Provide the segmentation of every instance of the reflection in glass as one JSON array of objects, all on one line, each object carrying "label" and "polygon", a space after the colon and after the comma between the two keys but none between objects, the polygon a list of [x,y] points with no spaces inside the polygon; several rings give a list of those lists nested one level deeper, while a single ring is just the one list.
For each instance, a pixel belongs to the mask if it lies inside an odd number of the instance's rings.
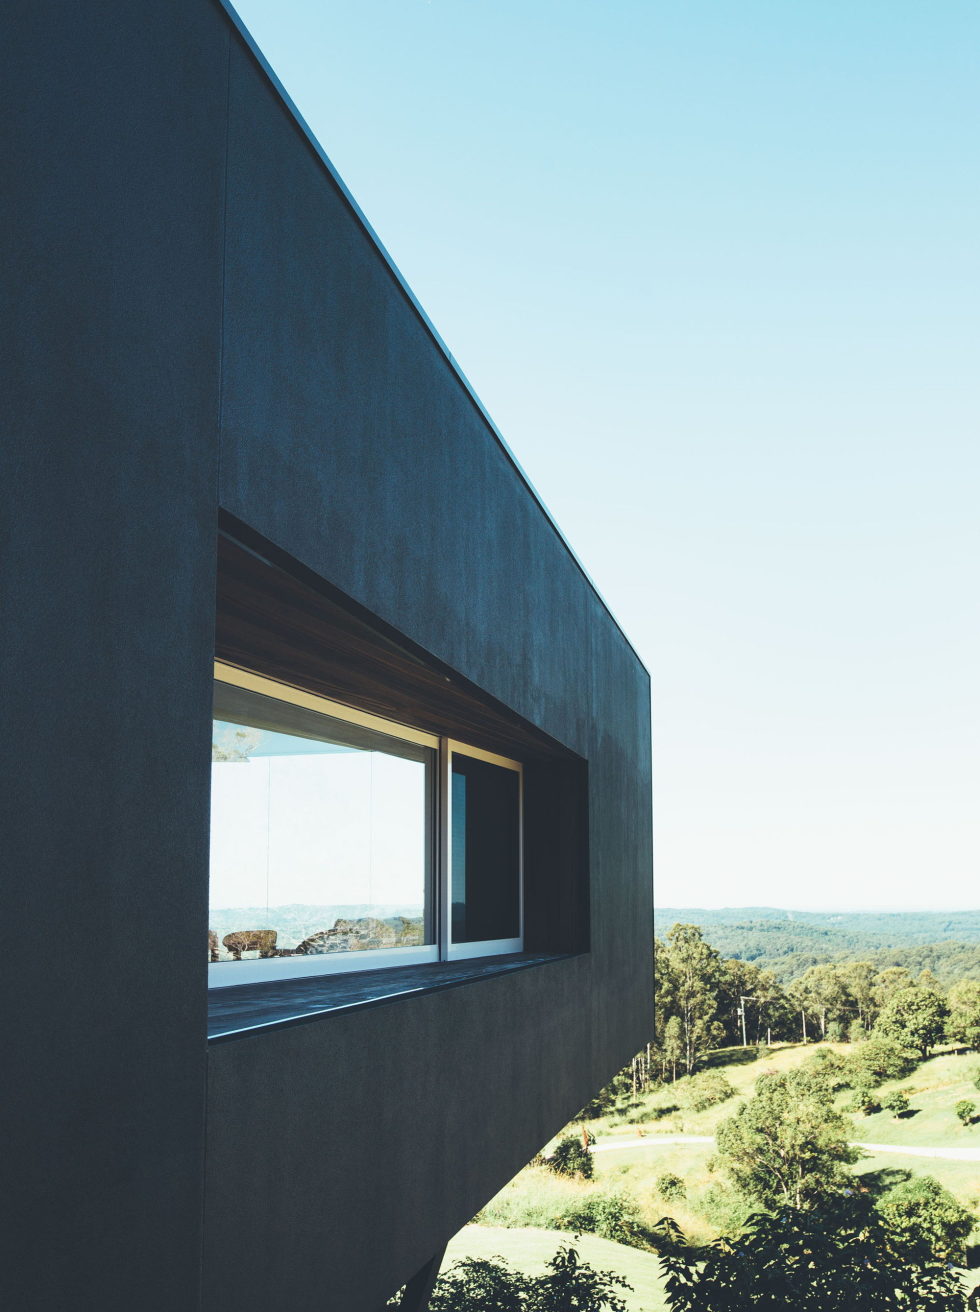
[{"label": "reflection in glass", "polygon": [[519,815],[520,777],[517,771],[454,752],[452,759],[451,792],[451,919],[453,943],[467,943],[512,939],[520,936],[520,826]]},{"label": "reflection in glass", "polygon": [[208,952],[210,961],[316,955],[418,945],[432,941],[427,891],[430,874],[431,750],[218,682],[216,686],[212,757],[211,875]]}]

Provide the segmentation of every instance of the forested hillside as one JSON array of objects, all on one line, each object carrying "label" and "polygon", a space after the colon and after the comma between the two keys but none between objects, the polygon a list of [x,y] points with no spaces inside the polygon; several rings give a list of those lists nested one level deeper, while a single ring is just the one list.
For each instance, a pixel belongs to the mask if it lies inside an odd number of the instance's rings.
[{"label": "forested hillside", "polygon": [[701,925],[706,940],[725,958],[744,960],[772,973],[784,984],[800,977],[814,966],[828,962],[867,961],[878,971],[900,966],[914,975],[928,969],[945,985],[961,979],[980,979],[980,911],[941,912],[857,913],[797,912],[764,907],[711,910],[683,908],[658,908],[655,912],[655,931],[661,935],[675,922]]}]

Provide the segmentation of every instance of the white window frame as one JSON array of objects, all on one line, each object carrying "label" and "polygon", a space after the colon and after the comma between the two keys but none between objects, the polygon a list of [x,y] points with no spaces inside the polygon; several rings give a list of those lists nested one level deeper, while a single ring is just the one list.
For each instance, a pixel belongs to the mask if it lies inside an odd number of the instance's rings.
[{"label": "white window frame", "polygon": [[[208,964],[208,989],[313,977],[418,964],[516,953],[523,950],[524,927],[524,811],[523,764],[451,738],[436,736],[414,727],[390,720],[221,661],[215,661],[214,676],[216,680],[414,744],[430,748],[434,753],[434,793],[431,811],[433,817],[431,894],[435,942],[414,947],[386,948],[300,957],[287,957]],[[520,934],[517,938],[457,944],[451,942],[451,765],[454,752],[513,770],[518,774],[519,892]]]},{"label": "white window frame", "polygon": [[[440,837],[441,858],[439,865],[445,876],[442,882],[442,902],[440,920],[445,932],[445,960],[462,960],[485,956],[520,952],[523,948],[524,930],[524,806],[523,767],[520,762],[480,749],[454,739],[443,738],[439,755],[441,814],[443,821]],[[452,758],[455,754],[480,760],[515,772],[518,776],[518,863],[519,933],[517,938],[454,943],[451,936],[452,922],[451,836],[452,832]]]}]

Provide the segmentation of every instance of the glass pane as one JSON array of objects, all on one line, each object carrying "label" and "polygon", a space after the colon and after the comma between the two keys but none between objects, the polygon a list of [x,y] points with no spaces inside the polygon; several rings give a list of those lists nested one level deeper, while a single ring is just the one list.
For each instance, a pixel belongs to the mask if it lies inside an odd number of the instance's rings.
[{"label": "glass pane", "polygon": [[290,956],[313,956],[419,945],[433,941],[429,906],[432,752],[420,747],[220,683],[216,685],[212,756],[211,870],[208,952],[210,962]]},{"label": "glass pane", "polygon": [[451,838],[452,942],[465,943],[517,938],[520,934],[519,774],[513,770],[456,753],[452,757],[451,798]]}]

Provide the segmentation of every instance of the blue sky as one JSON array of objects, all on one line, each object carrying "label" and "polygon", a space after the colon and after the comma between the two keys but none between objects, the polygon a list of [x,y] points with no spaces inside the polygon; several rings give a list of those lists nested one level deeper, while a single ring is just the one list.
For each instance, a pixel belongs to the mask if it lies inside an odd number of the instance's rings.
[{"label": "blue sky", "polygon": [[774,0],[572,3],[465,0],[242,0],[237,9],[464,370],[653,674],[656,896],[661,906],[960,907],[980,905],[980,619],[977,608],[980,296],[979,6],[973,1]]}]

